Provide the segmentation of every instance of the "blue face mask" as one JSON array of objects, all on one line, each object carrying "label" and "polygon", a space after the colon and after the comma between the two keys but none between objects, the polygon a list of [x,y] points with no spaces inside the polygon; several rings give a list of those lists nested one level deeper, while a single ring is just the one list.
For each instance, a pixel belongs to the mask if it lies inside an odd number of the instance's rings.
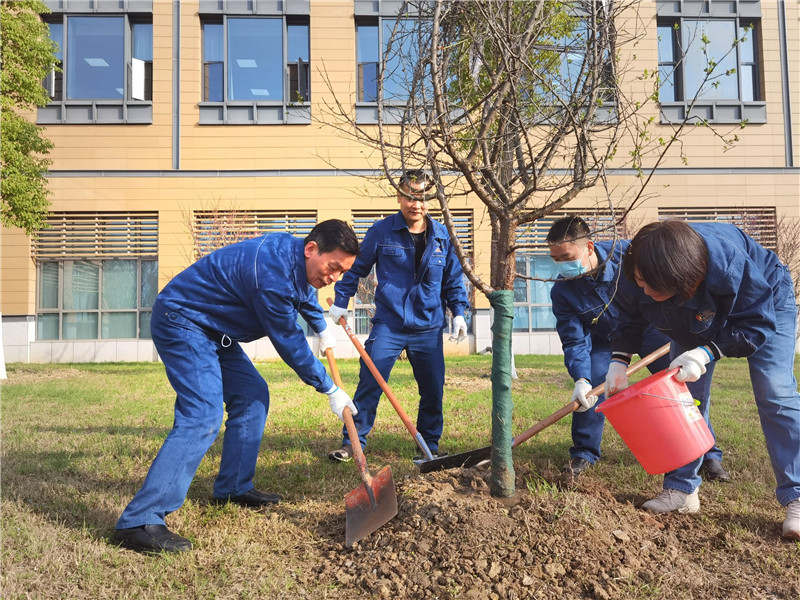
[{"label": "blue face mask", "polygon": [[579,259],[568,261],[556,262],[556,266],[559,274],[566,278],[576,277],[587,272],[589,270],[581,263],[586,253],[586,248]]}]

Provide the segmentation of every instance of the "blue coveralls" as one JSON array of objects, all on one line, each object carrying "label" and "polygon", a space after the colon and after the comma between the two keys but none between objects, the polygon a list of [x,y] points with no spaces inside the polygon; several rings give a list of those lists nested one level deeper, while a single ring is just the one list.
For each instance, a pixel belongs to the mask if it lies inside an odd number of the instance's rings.
[{"label": "blue coveralls", "polygon": [[[557,280],[551,290],[552,309],[556,320],[556,328],[562,344],[565,365],[573,380],[586,379],[594,387],[604,383],[611,358],[611,333],[618,316],[618,307],[614,301],[619,287],[636,286],[625,279],[620,269],[622,256],[630,244],[627,240],[596,242],[594,249],[602,271],[597,277],[589,276],[567,280]],[[592,410],[572,413],[572,437],[573,445],[570,449],[570,458],[580,457],[594,464],[601,456],[601,444],[605,419],[603,414]],[[669,338],[648,326],[633,348],[642,358],[670,342]],[[712,432],[709,416],[709,390],[691,383],[693,396],[700,401],[700,409]],[[665,356],[647,366],[652,374],[668,368],[670,359]],[[721,460],[722,452],[716,445],[705,454],[705,459]],[[606,397],[601,394],[598,404]]]},{"label": "blue coveralls", "polygon": [[[620,320],[612,344],[613,351],[630,352],[644,328],[650,323],[673,340],[672,355],[707,344],[716,356],[747,357],[752,386],[768,451],[777,482],[776,497],[783,506],[800,497],[800,398],[794,373],[797,310],[790,273],[773,252],[764,248],[736,227],[720,223],[690,224],[702,236],[708,251],[708,265],[706,276],[692,298],[681,303],[671,299],[657,303],[637,287],[635,293],[620,299]],[[663,487],[691,493],[702,483],[697,471],[702,463],[699,459],[665,475]],[[713,361],[698,381],[710,387]]]},{"label": "blue coveralls", "polygon": [[173,278],[157,296],[152,312],[151,333],[169,380],[177,394],[173,427],[153,462],[140,490],[126,507],[116,525],[117,529],[164,523],[165,516],[181,507],[200,462],[217,436],[222,423],[224,408],[228,411],[219,472],[214,484],[214,498],[242,495],[252,489],[257,458],[269,407],[269,389],[239,344],[268,336],[282,359],[309,385],[322,393],[334,386],[322,363],[314,356],[297,321],[299,312],[318,333],[327,327],[314,290],[307,282],[303,241],[284,233],[274,233],[222,248],[204,257]]},{"label": "blue coveralls", "polygon": [[[426,216],[428,240],[419,267],[415,271],[415,245],[402,214],[398,212],[373,224],[367,232],[360,247],[360,253],[352,267],[335,286],[335,305],[345,309],[357,289],[359,278],[368,276],[374,264],[376,269],[375,312],[365,348],[383,378],[388,382],[392,368],[401,352],[405,349],[417,383],[420,397],[416,428],[432,452],[436,453],[443,428],[442,402],[444,379],[443,330],[445,326],[445,303],[454,316],[463,315],[468,303],[461,267],[444,226]],[[354,419],[362,446],[366,446],[366,438],[373,426],[382,390],[362,359],[358,386],[353,399],[358,411]],[[343,442],[349,444],[346,429],[342,428]]]}]

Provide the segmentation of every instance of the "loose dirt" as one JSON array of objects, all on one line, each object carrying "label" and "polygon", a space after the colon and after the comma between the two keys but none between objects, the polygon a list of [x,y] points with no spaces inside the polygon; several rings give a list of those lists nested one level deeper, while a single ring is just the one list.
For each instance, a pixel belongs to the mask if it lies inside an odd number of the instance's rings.
[{"label": "loose dirt", "polygon": [[[539,474],[517,473],[517,494],[508,500],[491,497],[487,467],[411,476],[397,483],[399,511],[394,519],[349,549],[339,542],[343,539],[343,517],[332,517],[320,524],[320,537],[331,542],[307,575],[320,582],[329,582],[343,594],[330,597],[491,599],[649,598],[672,599],[703,598],[796,599],[800,596],[796,545],[779,540],[779,529],[774,527],[751,536],[731,533],[695,515],[651,515],[637,508],[629,499],[615,498],[601,482],[590,477],[569,478],[555,471]],[[783,545],[779,558],[761,559],[760,547]]]}]

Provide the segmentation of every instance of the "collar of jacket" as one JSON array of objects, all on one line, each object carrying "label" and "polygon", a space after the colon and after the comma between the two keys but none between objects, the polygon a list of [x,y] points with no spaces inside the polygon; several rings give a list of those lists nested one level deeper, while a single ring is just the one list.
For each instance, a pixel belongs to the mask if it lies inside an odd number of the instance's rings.
[{"label": "collar of jacket", "polygon": [[303,239],[293,237],[292,243],[295,249],[293,253],[295,263],[292,268],[294,283],[297,290],[307,292],[310,286],[307,280],[306,265],[306,261],[304,251],[305,245]]},{"label": "collar of jacket", "polygon": [[[392,219],[391,223],[393,231],[399,231],[403,229],[408,229],[408,225],[406,223],[401,211],[399,211],[390,218]],[[427,225],[427,230],[429,233],[429,240],[432,237],[440,240],[444,239],[437,230],[435,221],[430,216],[426,214],[425,217]]]}]

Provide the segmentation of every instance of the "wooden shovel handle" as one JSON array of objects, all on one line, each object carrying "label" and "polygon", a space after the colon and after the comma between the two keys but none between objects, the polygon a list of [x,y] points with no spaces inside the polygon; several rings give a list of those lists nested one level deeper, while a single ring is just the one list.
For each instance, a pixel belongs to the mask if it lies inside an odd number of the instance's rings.
[{"label": "wooden shovel handle", "polygon": [[[572,401],[564,406],[556,412],[534,425],[517,436],[512,440],[512,448],[513,448],[526,441],[538,433],[577,409],[580,405],[578,401]],[[641,359],[627,368],[626,373],[629,376],[668,353],[670,348],[670,342]],[[605,387],[605,383],[603,383],[587,392],[586,396],[598,395],[603,394]]]},{"label": "wooden shovel handle", "polygon": [[[361,357],[402,421],[407,429],[415,439],[419,438],[418,431],[409,417],[400,404],[363,346],[353,332],[347,323],[345,317],[340,317],[338,322],[342,326]],[[330,298],[327,298],[328,305],[332,306],[334,301]]]},{"label": "wooden shovel handle", "polygon": [[[355,424],[349,407],[344,407],[342,415],[353,450],[353,456],[362,480],[368,486],[372,487],[372,477],[367,466],[365,456],[362,449]],[[332,348],[326,348],[325,353],[330,369],[332,378],[334,382],[338,387],[343,388],[340,376],[333,352]]]}]

